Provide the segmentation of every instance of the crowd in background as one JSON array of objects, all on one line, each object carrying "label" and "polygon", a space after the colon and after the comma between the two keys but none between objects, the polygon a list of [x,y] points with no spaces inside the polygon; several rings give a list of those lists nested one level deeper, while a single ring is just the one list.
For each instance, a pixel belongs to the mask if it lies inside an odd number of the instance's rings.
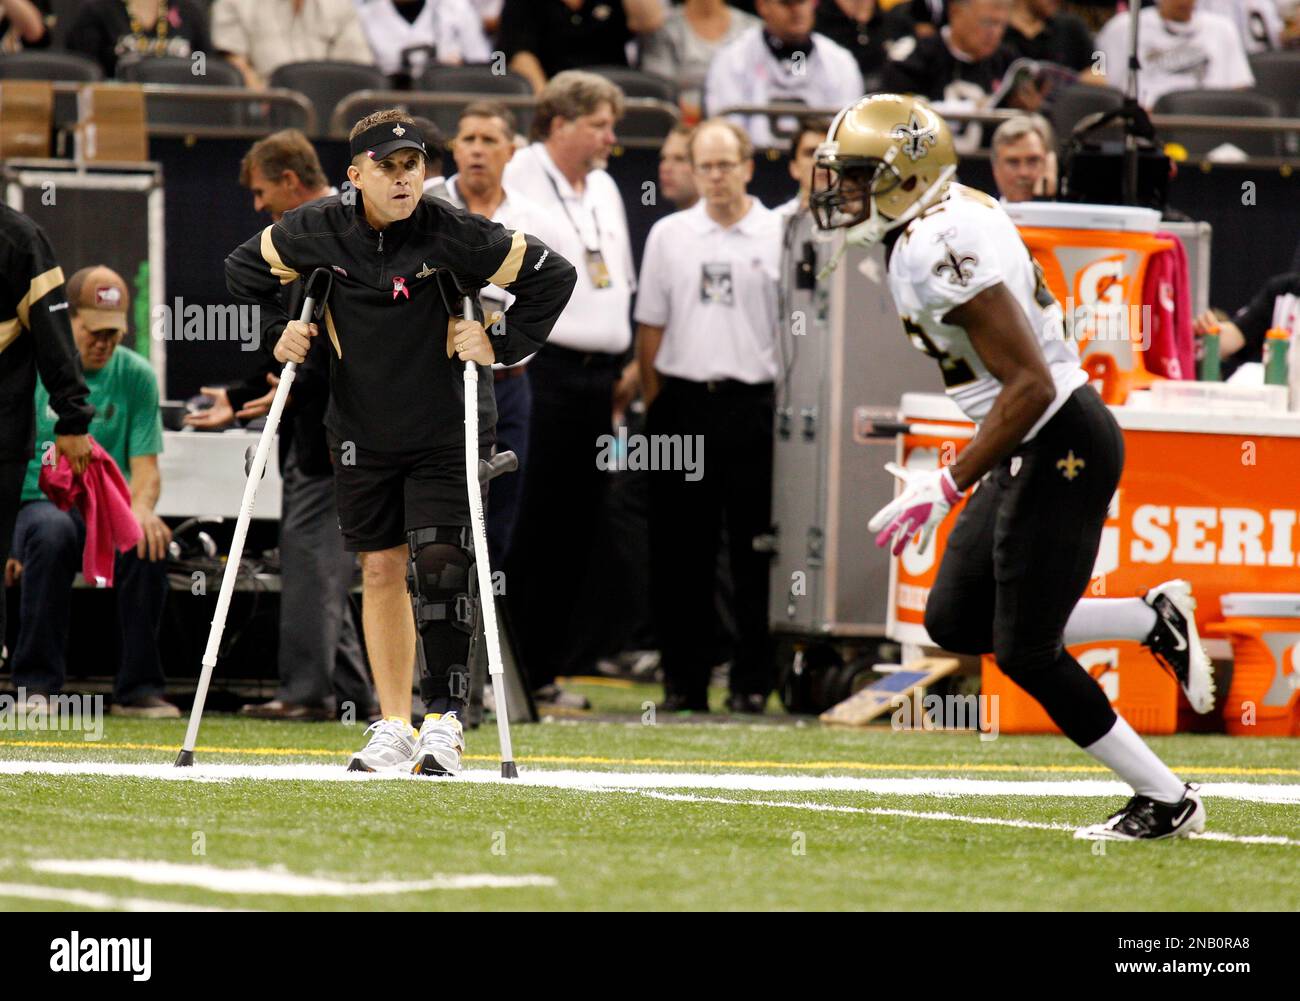
[{"label": "crowd in background", "polygon": [[[815,150],[831,123],[823,118],[717,115],[726,108],[782,102],[833,109],[877,88],[913,92],[952,104],[988,102],[1017,58],[1051,62],[1082,83],[1119,85],[1128,35],[1111,2],[1061,8],[1060,0],[764,0],[729,5],[715,0],[350,0],[87,0],[63,33],[66,48],[95,59],[109,76],[127,59],[216,51],[258,88],[284,63],[317,58],[371,64],[408,87],[427,65],[504,61],[537,90],[532,143],[517,133],[512,112],[492,102],[467,106],[450,141],[457,173],[442,178],[430,163],[428,193],[539,237],[579,267],[579,287],[544,349],[527,362],[495,370],[499,441],[521,456],[521,473],[493,485],[489,513],[493,564],[506,570],[506,602],[537,699],[546,704],[581,707],[555,680],[617,659],[640,676],[658,662],[669,709],[703,711],[714,666],[730,660],[728,708],[761,713],[772,686],[765,561],[752,544],[770,522],[773,386],[778,376],[776,281],[783,226],[808,206]],[[328,719],[346,702],[369,714],[373,698],[347,600],[353,564],[338,541],[320,420],[322,383],[305,368],[281,434],[283,597],[279,689],[270,703],[247,706],[247,714],[276,719]],[[169,530],[153,513],[161,438],[152,373],[115,349],[124,334],[128,292],[120,277],[101,269],[80,271],[69,287],[75,338],[96,408],[120,424],[109,450],[128,480],[142,541],[119,565],[122,656],[115,693],[120,706],[144,715],[170,715],[156,643]],[[1283,0],[1161,0],[1144,15],[1169,54],[1149,60],[1141,98],[1146,103],[1181,85],[1250,87],[1246,54],[1297,41],[1295,5]],[[5,582],[24,587],[18,644],[8,660],[14,683],[47,694],[62,687],[68,600],[87,526],[45,501],[36,485],[41,456],[32,460]],[[625,101],[618,86],[581,68],[630,64],[677,83],[684,122],[663,141],[658,178],[660,196],[678,210],[651,229],[637,273],[621,194],[605,170]],[[1003,123],[990,137],[994,181],[1008,203],[1053,195],[1056,137],[1038,109],[1042,79],[1031,76],[1001,96],[1028,113]],[[271,219],[332,191],[308,138],[290,130],[257,142],[244,161],[240,182]],[[708,476],[625,476],[614,486],[592,460],[594,441],[623,425],[684,440],[709,434]],[[623,575],[648,576],[649,588],[629,602],[618,650],[584,648],[584,600],[621,560]],[[189,422],[211,431],[266,413],[274,387],[274,365],[267,363],[238,386],[203,387],[212,406]],[[785,205],[765,206],[749,193],[755,146],[785,144],[799,193]],[[50,44],[48,0],[0,0],[0,34],[6,50]],[[38,396],[38,436],[54,436],[54,414]],[[602,552],[595,525],[612,523],[620,545]],[[486,310],[509,309],[509,295],[488,290]],[[557,566],[578,569],[560,581]]]},{"label": "crowd in background", "polygon": [[[1048,62],[1085,82],[1124,87],[1129,28],[1114,0],[739,0],[393,0],[92,0],[59,6],[55,0],[0,1],[0,33],[4,50],[48,46],[56,34],[68,50],[91,58],[112,78],[124,63],[157,55],[218,54],[238,69],[249,87],[260,88],[285,64],[316,59],[377,66],[397,87],[417,86],[427,66],[499,63],[540,89],[546,80],[565,70],[603,66],[634,66],[677,84],[682,111],[689,122],[727,105],[795,101],[812,106],[836,106],[873,89],[923,94],[934,101],[979,102],[995,95],[1007,69],[1019,58]],[[1155,0],[1143,14],[1145,80],[1141,98],[1145,105],[1172,89],[1249,87],[1252,81],[1245,56],[1300,43],[1300,7],[1295,0]],[[1035,111],[1045,80],[1025,78],[999,102]],[[766,121],[753,121],[750,136],[762,146]],[[54,9],[67,22],[54,28]]]}]

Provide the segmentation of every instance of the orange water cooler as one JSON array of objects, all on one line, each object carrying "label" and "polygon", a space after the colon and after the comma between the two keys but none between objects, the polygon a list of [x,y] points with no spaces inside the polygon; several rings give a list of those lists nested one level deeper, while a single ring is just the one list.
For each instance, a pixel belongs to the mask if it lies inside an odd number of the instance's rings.
[{"label": "orange water cooler", "polygon": [[1233,647],[1233,678],[1221,704],[1227,734],[1245,736],[1300,736],[1300,594],[1268,593],[1233,593],[1222,596],[1223,622],[1208,624],[1205,634],[1228,637]]},{"label": "orange water cooler", "polygon": [[1143,361],[1150,329],[1143,311],[1142,295],[1148,265],[1153,254],[1173,248],[1173,240],[1154,236],[1160,225],[1160,213],[1150,209],[1122,206],[1027,202],[1006,206],[1029,250],[1043,271],[1044,280],[1066,314],[1066,333],[1078,342],[1083,365],[1108,404],[1124,404],[1131,390],[1145,388],[1158,377],[1148,372]]}]

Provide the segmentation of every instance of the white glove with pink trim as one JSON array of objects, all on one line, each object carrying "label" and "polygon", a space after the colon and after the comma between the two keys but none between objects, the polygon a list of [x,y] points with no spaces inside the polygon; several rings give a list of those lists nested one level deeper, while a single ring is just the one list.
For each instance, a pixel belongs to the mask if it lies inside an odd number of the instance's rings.
[{"label": "white glove with pink trim", "polygon": [[910,539],[919,533],[918,553],[924,553],[935,530],[952,508],[963,496],[963,492],[958,489],[948,466],[934,470],[908,470],[890,461],[884,468],[901,481],[904,489],[893,501],[875,514],[868,523],[868,529],[878,533],[875,542],[878,547],[888,546],[892,540],[894,557],[900,555]]}]

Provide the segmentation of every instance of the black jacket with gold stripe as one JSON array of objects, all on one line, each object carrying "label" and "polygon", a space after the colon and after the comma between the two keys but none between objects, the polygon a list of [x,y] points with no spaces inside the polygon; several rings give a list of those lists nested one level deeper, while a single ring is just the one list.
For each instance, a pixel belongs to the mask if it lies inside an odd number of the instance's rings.
[{"label": "black jacket with gold stripe", "polygon": [[[461,440],[463,433],[463,363],[448,354],[448,315],[434,271],[447,268],[465,284],[492,282],[517,297],[502,323],[489,328],[496,360],[508,364],[529,356],[543,345],[577,282],[574,266],[539,240],[455,208],[441,200],[423,197],[410,217],[377,232],[366,221],[361,193],[351,191],[302,205],[236,249],[226,260],[227,285],[236,298],[260,305],[262,337],[272,346],[288,320],[277,294],[279,287],[322,266],[334,270],[334,283],[321,331],[311,351],[327,350],[330,360],[330,400],[324,424],[338,439],[375,452],[408,453]],[[480,365],[480,431],[483,444],[493,442],[496,416],[491,370]]]},{"label": "black jacket with gold stripe", "polygon": [[71,329],[63,275],[46,235],[30,218],[0,203],[0,462],[31,458],[35,431],[34,385],[38,373],[50,396],[50,405],[58,416],[54,431],[61,435],[85,434],[94,414]]}]

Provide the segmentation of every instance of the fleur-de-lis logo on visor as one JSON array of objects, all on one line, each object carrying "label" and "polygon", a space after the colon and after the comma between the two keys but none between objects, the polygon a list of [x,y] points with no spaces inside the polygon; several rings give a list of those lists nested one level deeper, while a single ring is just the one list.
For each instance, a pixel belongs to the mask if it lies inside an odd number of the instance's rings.
[{"label": "fleur-de-lis logo on visor", "polygon": [[404,135],[406,130],[399,124],[394,127],[393,133],[399,137],[399,138]]}]

